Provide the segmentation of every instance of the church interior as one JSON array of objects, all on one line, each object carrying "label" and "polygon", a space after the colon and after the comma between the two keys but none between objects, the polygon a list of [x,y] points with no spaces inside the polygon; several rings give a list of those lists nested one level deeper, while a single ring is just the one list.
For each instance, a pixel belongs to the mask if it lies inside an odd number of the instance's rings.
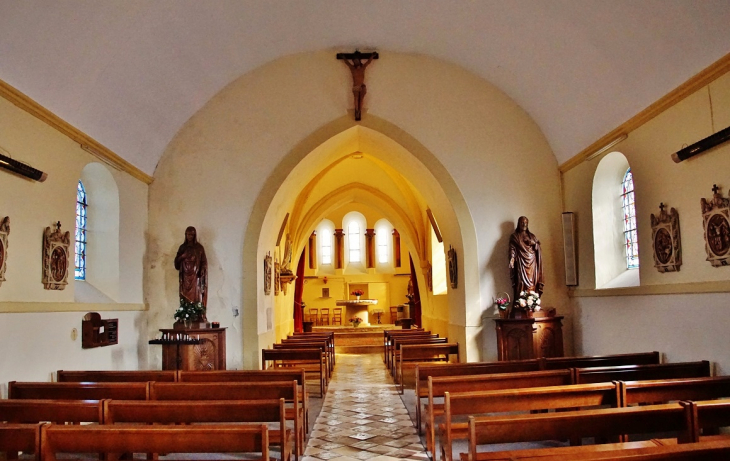
[{"label": "church interior", "polygon": [[[561,319],[560,352],[541,352],[568,357],[659,352],[662,363],[709,361],[712,377],[730,375],[730,316],[724,310],[730,298],[730,57],[730,10],[725,2],[467,2],[206,2],[159,0],[151,2],[0,2],[0,337],[6,351],[0,360],[0,400],[9,399],[9,382],[53,382],[58,370],[162,370],[181,366],[164,342],[174,330],[186,272],[178,262],[190,225],[204,251],[205,273],[196,279],[206,316],[190,329],[191,342],[213,326],[217,350],[198,369],[261,370],[264,351],[301,331],[332,332],[342,338],[367,338],[368,351],[382,354],[383,330],[420,328],[458,345],[458,363],[537,358],[503,351],[500,322]],[[378,362],[345,353],[326,401],[311,398],[327,417],[340,393],[352,393],[351,406],[376,398],[391,402],[377,379],[393,380]],[[524,215],[538,247],[540,310],[520,307],[509,247]],[[408,447],[424,441],[407,423],[397,450],[350,457],[423,459]],[[420,400],[407,391],[404,407],[380,415],[398,426]],[[86,344],[89,334],[104,335],[108,343]],[[503,312],[497,300],[506,297],[512,313]],[[327,426],[313,415],[309,426]],[[324,451],[308,445],[312,458]]]}]

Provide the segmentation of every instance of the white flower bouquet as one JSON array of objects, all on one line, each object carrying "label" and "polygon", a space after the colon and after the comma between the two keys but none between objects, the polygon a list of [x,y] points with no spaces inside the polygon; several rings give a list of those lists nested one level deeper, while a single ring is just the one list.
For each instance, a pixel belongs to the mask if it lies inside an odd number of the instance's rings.
[{"label": "white flower bouquet", "polygon": [[519,298],[516,300],[516,304],[521,308],[534,312],[540,311],[541,307],[540,305],[541,303],[540,296],[537,292],[533,291],[522,291]]}]

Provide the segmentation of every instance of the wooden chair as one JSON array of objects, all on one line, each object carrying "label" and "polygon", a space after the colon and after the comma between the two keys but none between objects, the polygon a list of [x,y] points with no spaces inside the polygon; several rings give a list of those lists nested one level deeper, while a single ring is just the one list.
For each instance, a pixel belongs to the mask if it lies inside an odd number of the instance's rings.
[{"label": "wooden chair", "polygon": [[342,308],[334,308],[333,312],[332,325],[342,325]]},{"label": "wooden chair", "polygon": [[390,323],[394,325],[397,320],[398,308],[398,306],[390,306]]},{"label": "wooden chair", "polygon": [[320,320],[320,325],[330,325],[329,308],[323,308],[321,309]]},{"label": "wooden chair", "polygon": [[318,308],[308,308],[308,321],[313,323],[311,324],[315,325],[319,325],[319,312]]}]

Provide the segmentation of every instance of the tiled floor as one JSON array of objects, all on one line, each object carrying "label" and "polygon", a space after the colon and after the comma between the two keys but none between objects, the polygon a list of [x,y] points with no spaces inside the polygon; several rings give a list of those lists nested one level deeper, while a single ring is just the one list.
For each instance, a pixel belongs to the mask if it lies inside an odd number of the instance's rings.
[{"label": "tiled floor", "polygon": [[428,459],[414,426],[391,378],[386,369],[379,354],[338,354],[336,367],[320,412],[310,436],[303,461],[333,460],[338,461],[398,461],[405,459],[424,461]]}]

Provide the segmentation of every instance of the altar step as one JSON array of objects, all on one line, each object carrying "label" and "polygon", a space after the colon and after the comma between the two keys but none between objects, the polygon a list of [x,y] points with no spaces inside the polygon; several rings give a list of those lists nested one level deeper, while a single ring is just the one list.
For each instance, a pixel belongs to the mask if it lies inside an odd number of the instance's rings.
[{"label": "altar step", "polygon": [[383,330],[399,328],[391,324],[382,324],[380,325],[375,325],[355,327],[347,326],[322,326],[314,327],[313,331],[334,331],[335,353],[358,354],[364,354],[375,353],[382,354],[383,344]]}]

